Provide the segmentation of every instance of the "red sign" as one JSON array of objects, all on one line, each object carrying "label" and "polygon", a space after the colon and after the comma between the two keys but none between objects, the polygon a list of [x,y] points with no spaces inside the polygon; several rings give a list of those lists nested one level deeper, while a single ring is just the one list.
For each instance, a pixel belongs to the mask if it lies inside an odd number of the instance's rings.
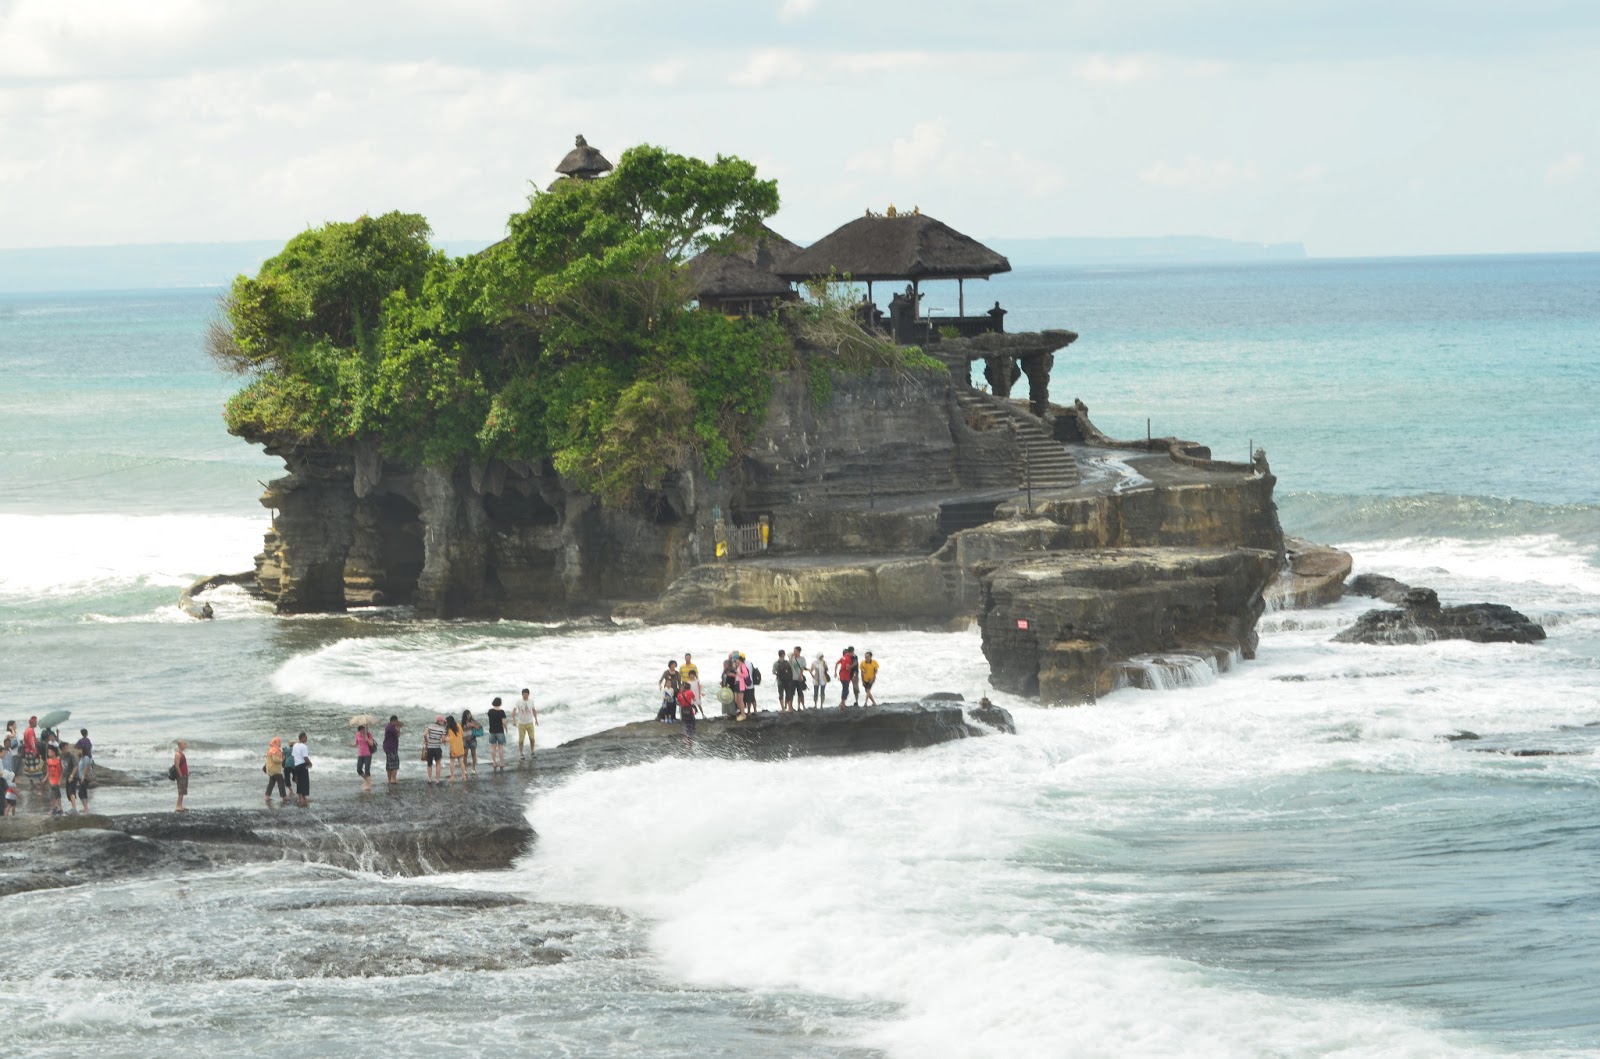
[{"label": "red sign", "polygon": [[1020,630],[1029,630],[1029,623],[1028,619],[1019,619],[1016,620],[1016,627]]}]

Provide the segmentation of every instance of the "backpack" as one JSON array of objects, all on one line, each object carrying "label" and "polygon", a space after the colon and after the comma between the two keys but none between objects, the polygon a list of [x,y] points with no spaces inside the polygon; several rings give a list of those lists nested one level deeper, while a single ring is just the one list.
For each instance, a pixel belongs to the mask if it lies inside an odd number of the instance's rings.
[{"label": "backpack", "polygon": [[762,682],[762,675],[759,667],[751,666],[750,671],[752,685],[759,686]]},{"label": "backpack", "polygon": [[792,681],[794,676],[793,668],[788,661],[781,659],[774,663],[774,675],[780,682]]}]

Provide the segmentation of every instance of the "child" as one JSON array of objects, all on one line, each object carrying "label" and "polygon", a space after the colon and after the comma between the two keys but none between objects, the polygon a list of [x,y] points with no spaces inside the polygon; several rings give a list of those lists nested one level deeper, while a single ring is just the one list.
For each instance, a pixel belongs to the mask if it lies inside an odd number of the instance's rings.
[{"label": "child", "polygon": [[9,770],[0,770],[0,791],[3,791],[3,808],[0,808],[0,815],[16,816],[18,794],[15,784],[15,773]]}]

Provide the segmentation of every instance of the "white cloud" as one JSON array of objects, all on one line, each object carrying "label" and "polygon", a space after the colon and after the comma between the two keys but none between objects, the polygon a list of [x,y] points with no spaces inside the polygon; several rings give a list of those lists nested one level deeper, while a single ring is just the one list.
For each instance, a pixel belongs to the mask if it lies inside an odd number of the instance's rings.
[{"label": "white cloud", "polygon": [[1546,171],[1544,182],[1552,187],[1571,183],[1581,175],[1585,168],[1586,160],[1581,152],[1570,152],[1551,164]]},{"label": "white cloud", "polygon": [[921,121],[915,124],[909,137],[893,140],[885,147],[875,148],[859,153],[846,162],[845,170],[884,173],[896,176],[910,176],[925,170],[950,152],[945,122],[941,119]]},{"label": "white cloud", "polygon": [[1220,191],[1256,181],[1260,175],[1252,162],[1238,163],[1230,159],[1207,160],[1197,155],[1190,155],[1177,165],[1162,161],[1154,164],[1141,173],[1141,181],[1156,186],[1189,190]]},{"label": "white cloud", "polygon": [[1114,57],[1096,55],[1081,61],[1074,69],[1075,76],[1080,80],[1093,84],[1130,84],[1147,78],[1153,71],[1153,67],[1147,60],[1132,56]]},{"label": "white cloud", "polygon": [[804,18],[814,13],[817,7],[817,0],[783,0],[779,12],[779,19],[784,22],[789,22]]},{"label": "white cloud", "polygon": [[795,49],[771,48],[752,52],[740,68],[728,76],[729,83],[739,87],[754,88],[799,81],[825,82],[842,78],[857,78],[912,71],[933,65],[936,57],[926,52],[898,51],[866,52],[808,52]]}]

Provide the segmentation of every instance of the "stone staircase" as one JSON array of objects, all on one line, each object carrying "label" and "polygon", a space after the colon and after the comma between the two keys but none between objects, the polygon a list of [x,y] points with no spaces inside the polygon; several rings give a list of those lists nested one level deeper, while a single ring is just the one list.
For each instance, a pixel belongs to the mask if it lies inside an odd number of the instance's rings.
[{"label": "stone staircase", "polygon": [[1061,444],[1054,439],[1037,419],[1020,409],[1012,402],[1000,399],[975,389],[957,390],[956,400],[961,412],[968,420],[988,418],[999,429],[1012,431],[1020,450],[1016,468],[1017,485],[1020,489],[1031,479],[1031,489],[1037,492],[1073,488],[1080,480],[1076,463]]}]

